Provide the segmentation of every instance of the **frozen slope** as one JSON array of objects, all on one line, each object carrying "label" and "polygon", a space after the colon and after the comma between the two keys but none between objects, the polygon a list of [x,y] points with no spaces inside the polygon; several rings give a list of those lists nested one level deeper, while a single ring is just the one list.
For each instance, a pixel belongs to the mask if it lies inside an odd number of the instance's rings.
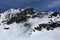
[{"label": "frozen slope", "polygon": [[[33,8],[25,8],[25,9],[10,9],[0,14],[0,40],[60,40],[60,28],[59,27],[60,27],[60,13],[59,12],[39,12],[33,9]],[[41,28],[41,27],[43,27]],[[39,25],[40,25],[40,26]],[[42,25],[42,26],[41,26]],[[44,25],[45,25],[45,26]],[[54,25],[55,25],[55,26]],[[53,26],[54,26],[54,27]]]}]

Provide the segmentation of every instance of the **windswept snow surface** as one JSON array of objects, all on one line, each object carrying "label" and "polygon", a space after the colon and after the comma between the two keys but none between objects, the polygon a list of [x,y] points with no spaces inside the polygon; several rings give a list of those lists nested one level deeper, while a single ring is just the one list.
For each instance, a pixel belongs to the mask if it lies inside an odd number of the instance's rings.
[{"label": "windswept snow surface", "polygon": [[[35,29],[34,28],[38,26],[40,24],[46,23],[45,24],[51,21],[50,20],[51,18],[53,22],[55,22],[60,21],[60,17],[59,15],[55,17],[49,18],[48,17],[53,13],[55,12],[47,12],[48,14],[47,16],[46,12],[42,12],[40,13],[34,10],[35,14],[30,15],[28,11],[28,15],[26,15],[31,17],[27,19],[29,20],[25,21],[27,22],[22,22],[16,23],[16,21],[15,21],[12,23],[8,25],[7,23],[11,18],[16,16],[16,14],[20,13],[21,14],[22,11],[25,12],[24,10],[26,9],[10,9],[0,14],[0,40],[60,40],[60,28],[59,27],[55,28],[53,29],[55,30],[49,30],[49,31],[45,29],[47,28],[44,28],[40,31],[39,31]],[[42,15],[38,15],[41,17],[38,17],[32,18],[32,16],[37,14],[38,13]],[[25,23],[29,24],[27,25],[25,25]],[[18,16],[20,17],[22,15]],[[34,29],[35,31],[36,32],[33,31]],[[57,18],[58,16],[59,18]],[[18,19],[19,19],[20,18],[18,18]]]}]

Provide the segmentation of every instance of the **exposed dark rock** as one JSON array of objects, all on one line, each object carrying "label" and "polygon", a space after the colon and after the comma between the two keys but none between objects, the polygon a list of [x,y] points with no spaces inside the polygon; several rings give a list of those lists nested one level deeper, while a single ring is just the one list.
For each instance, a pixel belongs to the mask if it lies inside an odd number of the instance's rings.
[{"label": "exposed dark rock", "polygon": [[39,17],[38,15],[33,15],[32,18]]},{"label": "exposed dark rock", "polygon": [[25,23],[24,26],[29,26],[30,24],[29,23]]},{"label": "exposed dark rock", "polygon": [[32,31],[35,32],[35,30]]},{"label": "exposed dark rock", "polygon": [[9,20],[7,23],[7,24],[11,24],[17,20],[17,18],[15,17],[13,17],[10,19]]},{"label": "exposed dark rock", "polygon": [[59,18],[58,16],[57,18]]},{"label": "exposed dark rock", "polygon": [[58,12],[55,12],[49,16],[52,16],[57,17],[55,16],[60,15],[60,13]]},{"label": "exposed dark rock", "polygon": [[32,8],[28,8],[24,11],[28,14],[34,14],[34,9]]},{"label": "exposed dark rock", "polygon": [[42,29],[43,28],[44,28],[48,30],[52,30],[57,27],[60,27],[60,24],[56,22],[52,22],[54,23],[46,24],[39,24],[39,27],[35,27],[35,29],[41,31]]},{"label": "exposed dark rock", "polygon": [[35,29],[41,31],[42,27],[35,27]]},{"label": "exposed dark rock", "polygon": [[10,28],[3,28],[7,30]]}]

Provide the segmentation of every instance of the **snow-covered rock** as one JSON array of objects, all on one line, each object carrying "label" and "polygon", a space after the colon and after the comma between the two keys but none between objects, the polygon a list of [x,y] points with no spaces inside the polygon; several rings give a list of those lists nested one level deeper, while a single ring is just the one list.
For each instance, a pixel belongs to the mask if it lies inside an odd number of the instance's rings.
[{"label": "snow-covered rock", "polygon": [[60,24],[60,13],[58,12],[39,12],[35,10],[32,8],[27,8],[23,9],[10,9],[0,14],[0,40],[60,40],[60,35],[59,37],[60,34],[60,30],[59,32],[60,28],[59,30]]}]

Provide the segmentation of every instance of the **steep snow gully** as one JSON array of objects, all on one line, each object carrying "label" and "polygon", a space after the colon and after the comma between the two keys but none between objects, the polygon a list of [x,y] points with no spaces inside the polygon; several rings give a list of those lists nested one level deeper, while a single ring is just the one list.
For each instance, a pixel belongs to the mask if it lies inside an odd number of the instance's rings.
[{"label": "steep snow gully", "polygon": [[60,40],[60,27],[59,29],[60,25],[60,13],[58,12],[39,12],[32,8],[28,8],[20,9],[21,8],[16,9],[12,8],[13,9],[10,9],[4,12],[0,13],[0,40]]}]

